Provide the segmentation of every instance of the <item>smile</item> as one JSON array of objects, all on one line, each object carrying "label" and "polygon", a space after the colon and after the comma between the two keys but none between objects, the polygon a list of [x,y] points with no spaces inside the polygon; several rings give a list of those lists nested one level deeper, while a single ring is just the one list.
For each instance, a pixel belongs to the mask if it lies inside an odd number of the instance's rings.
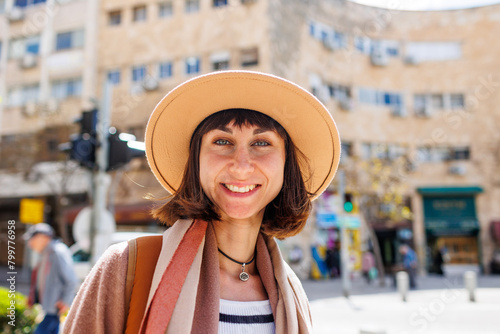
[{"label": "smile", "polygon": [[251,191],[260,185],[249,185],[240,187],[233,185],[229,184],[225,184],[223,183],[222,185],[232,192],[237,193],[246,193]]}]

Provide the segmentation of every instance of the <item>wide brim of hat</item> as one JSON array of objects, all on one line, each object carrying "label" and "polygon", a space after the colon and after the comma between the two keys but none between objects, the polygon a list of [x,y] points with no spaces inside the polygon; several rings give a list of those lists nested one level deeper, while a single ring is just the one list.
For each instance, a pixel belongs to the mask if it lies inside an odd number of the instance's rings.
[{"label": "wide brim of hat", "polygon": [[[178,86],[167,94],[156,106],[148,122],[145,136],[146,154],[149,165],[156,178],[167,191],[174,194],[181,184],[189,153],[189,143],[194,130],[208,116],[219,111],[234,108],[251,109],[265,114],[274,119],[284,127],[295,145],[307,157],[308,167],[301,163],[301,168],[308,191],[315,194],[313,199],[326,189],[333,178],[339,164],[341,148],[339,134],[335,123],[329,112],[320,101],[307,91],[293,83],[272,75],[247,71],[222,71],[196,77]],[[312,176],[308,178],[309,170]]]}]

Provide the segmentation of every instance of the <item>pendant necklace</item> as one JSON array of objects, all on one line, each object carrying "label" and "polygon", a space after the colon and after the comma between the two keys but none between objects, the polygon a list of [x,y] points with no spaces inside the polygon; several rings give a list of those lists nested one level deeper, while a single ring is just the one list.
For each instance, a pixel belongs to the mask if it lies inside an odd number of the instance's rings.
[{"label": "pendant necklace", "polygon": [[227,258],[232,261],[242,266],[242,271],[239,275],[240,280],[244,282],[246,282],[250,277],[248,273],[246,272],[245,271],[245,266],[251,264],[255,259],[256,255],[255,251],[253,257],[249,262],[243,263],[245,262],[240,262],[233,259],[226,254],[218,248],[218,251]]}]

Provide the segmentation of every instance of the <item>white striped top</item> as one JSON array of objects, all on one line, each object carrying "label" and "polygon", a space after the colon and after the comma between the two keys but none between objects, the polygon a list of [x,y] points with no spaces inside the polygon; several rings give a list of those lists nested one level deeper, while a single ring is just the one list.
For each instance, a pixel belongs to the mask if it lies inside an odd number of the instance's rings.
[{"label": "white striped top", "polygon": [[275,325],[271,306],[269,300],[261,301],[250,301],[248,302],[232,301],[220,299],[220,309],[218,334],[241,334],[245,333],[258,334],[275,334]]}]

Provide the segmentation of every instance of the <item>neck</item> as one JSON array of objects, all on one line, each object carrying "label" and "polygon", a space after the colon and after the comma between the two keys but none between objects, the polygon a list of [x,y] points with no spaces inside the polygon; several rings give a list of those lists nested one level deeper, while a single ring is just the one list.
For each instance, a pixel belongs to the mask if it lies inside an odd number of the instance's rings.
[{"label": "neck", "polygon": [[[256,242],[260,229],[261,222],[257,222],[226,220],[215,221],[213,225],[218,247],[222,251],[234,260],[245,263],[251,261],[255,253]],[[219,265],[221,270],[232,275],[239,275],[242,266],[234,262],[219,253]],[[245,271],[251,274],[255,274],[256,270],[255,261],[245,267]]]}]

